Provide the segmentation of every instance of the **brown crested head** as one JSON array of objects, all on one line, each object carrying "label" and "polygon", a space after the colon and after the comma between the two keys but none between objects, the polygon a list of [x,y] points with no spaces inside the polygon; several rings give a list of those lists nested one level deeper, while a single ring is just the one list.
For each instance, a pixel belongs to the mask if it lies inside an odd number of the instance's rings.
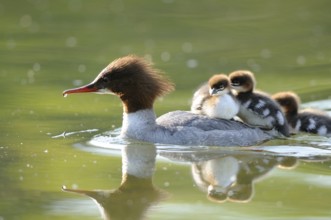
[{"label": "brown crested head", "polygon": [[229,89],[230,83],[228,77],[224,74],[216,74],[218,75],[214,75],[209,79],[208,83],[210,95],[219,95],[230,92],[229,91]]},{"label": "brown crested head", "polygon": [[112,62],[104,69],[100,73],[93,82],[85,86],[79,88],[67,90],[62,93],[65,95],[72,93],[88,92],[105,93],[115,94],[120,97],[124,105],[124,111],[128,113],[143,109],[152,108],[155,99],[168,93],[174,90],[174,85],[158,70],[153,68],[151,63],[148,62],[144,59],[133,55],[129,55],[115,60]]},{"label": "brown crested head", "polygon": [[299,107],[300,103],[300,99],[298,95],[293,92],[280,92],[273,95],[272,96],[272,97],[275,101],[279,103],[279,104],[282,108],[285,114],[297,114],[298,112]]},{"label": "brown crested head", "polygon": [[231,82],[231,87],[240,93],[241,92],[252,92],[254,89],[256,85],[256,82],[254,74],[252,72],[245,70],[237,70],[239,71],[235,71],[229,74],[230,84]]}]

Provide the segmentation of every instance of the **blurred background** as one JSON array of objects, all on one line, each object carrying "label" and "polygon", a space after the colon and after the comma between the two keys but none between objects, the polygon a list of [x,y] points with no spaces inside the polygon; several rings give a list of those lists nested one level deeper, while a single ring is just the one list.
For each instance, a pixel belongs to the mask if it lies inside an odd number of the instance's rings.
[{"label": "blurred background", "polygon": [[[0,0],[0,139],[0,219],[59,219],[59,215],[51,215],[48,211],[50,201],[61,199],[68,196],[60,191],[63,184],[73,185],[84,176],[83,186],[87,188],[100,187],[119,184],[121,176],[120,159],[86,153],[72,147],[74,143],[87,141],[95,134],[96,128],[99,133],[121,126],[122,109],[120,101],[115,97],[90,94],[74,95],[64,99],[61,94],[63,90],[90,82],[111,60],[130,54],[136,54],[150,60],[170,77],[176,85],[176,91],[155,103],[157,116],[175,109],[188,110],[194,90],[212,75],[218,73],[227,73],[239,69],[248,69],[256,74],[258,88],[271,94],[280,91],[291,90],[297,92],[304,102],[329,99],[331,94],[331,1],[325,0],[277,1],[253,0],[249,1],[231,0],[206,0],[202,1],[180,0],[106,0],[95,1],[73,0],[30,0],[14,1]],[[88,131],[65,138],[51,138],[63,132]],[[75,219],[70,214],[69,219]]]}]

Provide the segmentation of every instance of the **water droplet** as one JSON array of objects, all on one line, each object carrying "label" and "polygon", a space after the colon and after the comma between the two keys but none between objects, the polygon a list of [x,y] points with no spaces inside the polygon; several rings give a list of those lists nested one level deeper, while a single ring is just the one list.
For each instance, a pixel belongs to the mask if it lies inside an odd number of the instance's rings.
[{"label": "water droplet", "polygon": [[306,58],[305,57],[301,55],[302,56],[298,56],[296,62],[297,60],[297,64],[301,65],[305,65],[306,61]]},{"label": "water droplet", "polygon": [[68,37],[66,40],[66,46],[69,47],[75,47],[77,43],[77,39],[76,38],[71,36],[72,37]]},{"label": "water droplet", "polygon": [[76,80],[74,80],[73,83],[74,86],[79,86],[83,84],[83,81],[78,79]]},{"label": "water droplet", "polygon": [[271,57],[271,51],[268,49],[265,49],[261,50],[260,54],[262,58],[267,59]]},{"label": "water droplet", "polygon": [[29,78],[33,78],[35,73],[33,70],[28,70],[27,75]]},{"label": "water droplet", "polygon": [[283,202],[281,201],[277,201],[276,203],[276,207],[280,208],[283,207]]},{"label": "water droplet", "polygon": [[188,63],[186,63],[188,68],[192,68],[192,69],[197,67],[198,65],[198,61],[194,59],[190,59],[186,62]]},{"label": "water droplet", "polygon": [[7,40],[7,48],[10,49],[14,49],[16,46],[16,41],[12,39],[8,39],[10,40]]},{"label": "water droplet", "polygon": [[82,2],[79,0],[72,0],[68,2],[68,8],[73,11],[80,11],[82,7]]},{"label": "water droplet", "polygon": [[81,72],[81,73],[86,71],[86,66],[84,64],[80,64],[78,67],[78,71]]},{"label": "water droplet", "polygon": [[41,67],[39,63],[34,63],[32,69],[34,69],[32,70],[36,72],[40,71]]},{"label": "water droplet", "polygon": [[78,189],[78,184],[72,184],[71,188],[74,189]]},{"label": "water droplet", "polygon": [[186,53],[188,53],[192,52],[193,48],[193,47],[192,43],[188,42],[184,42],[186,43],[183,43],[182,47],[182,51]]},{"label": "water droplet", "polygon": [[25,15],[21,17],[20,21],[20,25],[24,28],[25,28],[29,27],[32,23],[32,19],[30,15]]},{"label": "water droplet", "polygon": [[161,53],[161,57],[162,61],[166,62],[170,60],[171,56],[169,52],[165,51]]}]

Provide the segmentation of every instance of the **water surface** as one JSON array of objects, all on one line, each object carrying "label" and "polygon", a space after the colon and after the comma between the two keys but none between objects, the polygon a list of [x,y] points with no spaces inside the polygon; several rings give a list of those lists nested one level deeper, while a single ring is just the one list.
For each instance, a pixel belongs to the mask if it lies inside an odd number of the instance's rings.
[{"label": "water surface", "polygon": [[[63,99],[62,90],[90,82],[112,59],[133,53],[151,60],[176,83],[176,91],[155,103],[155,110],[158,115],[177,109],[187,110],[195,88],[215,73],[226,73],[238,69],[249,69],[255,73],[258,81],[258,88],[270,93],[287,90],[295,91],[300,95],[305,105],[330,111],[331,74],[330,13],[330,1],[324,0],[289,2],[252,0],[248,2],[207,0],[202,2],[167,0],[138,2],[134,1],[89,1],[71,0],[67,1],[28,0],[19,2],[0,1],[0,25],[1,29],[0,54],[1,101],[0,118],[0,219],[101,219],[96,203],[86,196],[61,191],[64,184],[67,188],[92,191],[97,189],[110,190],[102,193],[112,195],[125,188],[120,197],[107,196],[113,216],[124,220],[127,213],[135,213],[134,217],[144,216],[148,219],[291,219],[331,219],[330,198],[330,138],[301,134],[286,140],[275,140],[247,148],[228,148],[193,146],[155,146],[112,138],[100,143],[100,137],[118,134],[116,129],[121,126],[122,107],[116,97],[90,94],[74,95]],[[146,168],[142,162],[140,167],[151,172],[144,180],[133,179],[124,171],[122,178],[122,158],[132,153],[139,159],[143,155],[149,155]],[[139,147],[141,153],[136,155],[134,149]]]}]

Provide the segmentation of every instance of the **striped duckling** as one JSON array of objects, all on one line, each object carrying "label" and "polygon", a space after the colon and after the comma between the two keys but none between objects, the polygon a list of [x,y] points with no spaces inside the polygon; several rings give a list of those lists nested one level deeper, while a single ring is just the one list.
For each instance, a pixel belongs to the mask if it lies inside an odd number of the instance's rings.
[{"label": "striped duckling", "polygon": [[313,109],[307,109],[299,111],[299,107],[301,102],[299,96],[293,92],[282,92],[272,95],[273,99],[277,101],[281,106],[289,123],[292,133],[305,132],[316,134],[324,136],[331,137],[331,117],[324,112],[319,110]]},{"label": "striped duckling", "polygon": [[240,104],[240,109],[238,115],[243,121],[253,126],[257,126],[263,129],[270,130],[274,129],[280,135],[288,137],[289,135],[289,130],[288,123],[279,105],[266,94],[262,92],[259,92],[254,90],[256,83],[256,81],[253,73],[249,71],[245,70],[239,70],[233,72],[229,74],[230,81],[232,87],[237,93],[236,97]]}]

